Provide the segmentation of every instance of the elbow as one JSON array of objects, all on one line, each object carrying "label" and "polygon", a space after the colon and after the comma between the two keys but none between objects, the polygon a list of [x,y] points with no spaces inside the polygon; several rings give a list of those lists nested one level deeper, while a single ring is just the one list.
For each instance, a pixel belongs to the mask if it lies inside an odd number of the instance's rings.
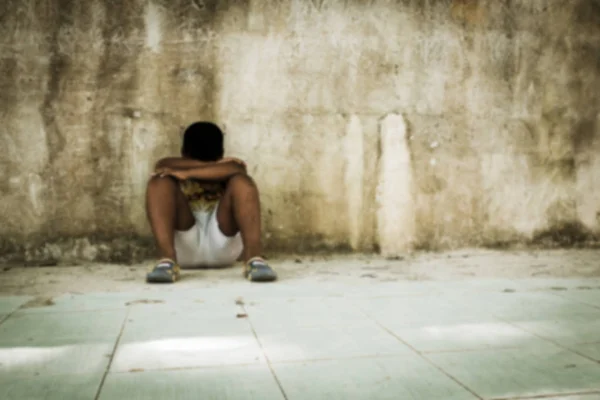
[{"label": "elbow", "polygon": [[248,175],[247,174],[247,167],[244,165],[238,165],[238,170],[239,170],[238,174]]},{"label": "elbow", "polygon": [[247,172],[246,166],[238,163],[232,162],[230,165],[232,169],[230,170],[232,171],[231,175],[244,174],[248,173]]},{"label": "elbow", "polygon": [[245,167],[241,165],[236,165],[229,175],[229,179],[233,178],[237,176],[247,176],[247,171]]},{"label": "elbow", "polygon": [[159,160],[155,163],[154,168],[156,170],[163,168],[165,168],[165,163],[166,159],[164,158]]}]

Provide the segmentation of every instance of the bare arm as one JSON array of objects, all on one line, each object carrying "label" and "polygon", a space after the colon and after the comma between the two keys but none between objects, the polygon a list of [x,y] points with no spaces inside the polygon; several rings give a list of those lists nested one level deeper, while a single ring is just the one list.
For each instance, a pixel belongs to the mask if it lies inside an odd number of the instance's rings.
[{"label": "bare arm", "polygon": [[245,168],[246,166],[245,162],[239,159],[231,157],[222,158],[222,159],[218,161],[210,162],[201,161],[189,158],[179,157],[169,157],[159,160],[155,165],[155,170],[158,171],[163,169],[184,170],[198,168],[219,163],[234,162],[241,165]]},{"label": "bare arm", "polygon": [[204,181],[208,181],[221,182],[226,181],[231,177],[240,173],[245,174],[246,170],[245,166],[236,162],[228,161],[229,162],[207,163],[205,165],[194,168],[186,169],[162,169],[159,176],[172,176],[180,180],[193,179]]},{"label": "bare arm", "polygon": [[193,159],[180,157],[168,157],[160,160],[156,163],[155,168],[157,170],[165,169],[184,170],[202,167],[210,163],[205,162]]}]

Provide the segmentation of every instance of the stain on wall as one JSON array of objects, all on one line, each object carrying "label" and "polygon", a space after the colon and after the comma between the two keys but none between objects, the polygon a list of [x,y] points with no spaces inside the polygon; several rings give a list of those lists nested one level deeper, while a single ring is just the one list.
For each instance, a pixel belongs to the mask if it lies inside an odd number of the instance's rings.
[{"label": "stain on wall", "polygon": [[438,0],[310,1],[92,0],[84,3],[67,0],[7,0],[0,4],[0,146],[5,150],[0,157],[0,213],[0,257],[36,263],[82,260],[127,261],[151,255],[151,242],[142,204],[146,180],[155,159],[178,152],[182,129],[191,121],[210,118],[225,127],[229,154],[245,158],[262,191],[266,246],[277,251],[306,251],[328,249],[384,252],[393,255],[414,249],[437,249],[517,243],[572,245],[596,240],[600,226],[600,3],[596,0],[550,1]]}]

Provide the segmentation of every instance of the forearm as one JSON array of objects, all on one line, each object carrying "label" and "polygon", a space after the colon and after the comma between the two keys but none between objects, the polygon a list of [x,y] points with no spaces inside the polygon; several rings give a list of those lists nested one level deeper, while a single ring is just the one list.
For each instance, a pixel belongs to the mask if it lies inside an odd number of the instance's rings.
[{"label": "forearm", "polygon": [[223,163],[212,163],[199,167],[186,170],[186,175],[188,179],[194,179],[208,181],[225,181],[237,174],[246,173],[245,167],[235,162],[225,162]]},{"label": "forearm", "polygon": [[180,157],[170,157],[168,158],[164,158],[158,161],[155,166],[155,169],[164,169],[162,168],[170,169],[185,170],[204,167],[205,166],[214,163],[209,163],[193,159]]}]

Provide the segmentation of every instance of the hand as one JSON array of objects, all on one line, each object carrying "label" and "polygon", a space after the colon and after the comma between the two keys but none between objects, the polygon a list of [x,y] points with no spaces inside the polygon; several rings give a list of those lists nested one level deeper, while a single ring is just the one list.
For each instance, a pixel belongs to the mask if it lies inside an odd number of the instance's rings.
[{"label": "hand", "polygon": [[233,157],[225,157],[218,161],[218,163],[234,162],[246,168],[246,164],[243,160]]},{"label": "hand", "polygon": [[187,171],[183,170],[178,170],[167,168],[159,168],[151,175],[154,177],[159,176],[157,177],[162,177],[171,176],[179,180],[186,180],[188,179],[188,175]]}]

